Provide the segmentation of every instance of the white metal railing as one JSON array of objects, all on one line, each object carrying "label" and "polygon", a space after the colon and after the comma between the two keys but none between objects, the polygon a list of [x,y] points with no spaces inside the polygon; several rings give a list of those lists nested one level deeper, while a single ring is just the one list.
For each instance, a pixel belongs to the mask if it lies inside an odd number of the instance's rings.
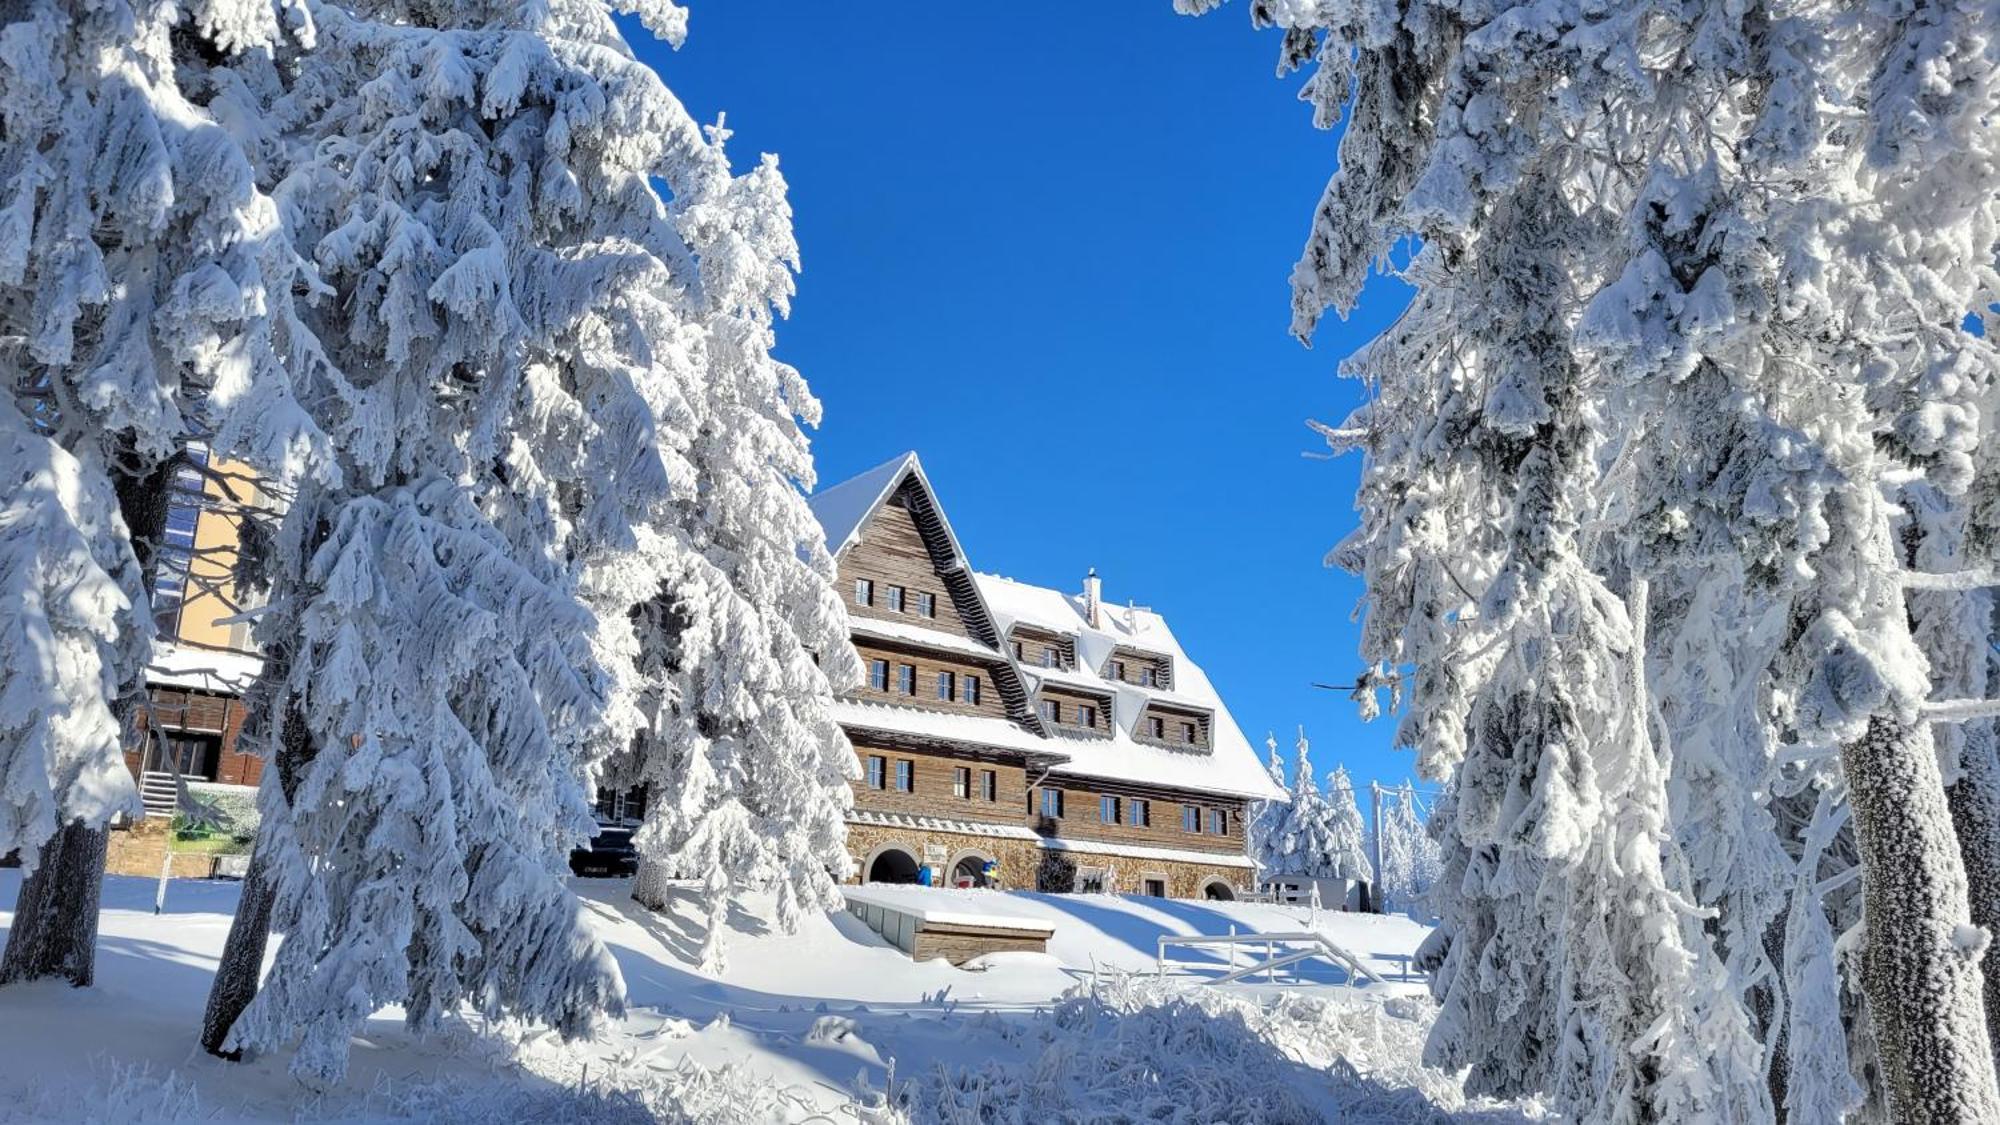
[{"label": "white metal railing", "polygon": [[[1156,975],[1163,976],[1167,962],[1166,952],[1169,946],[1227,946],[1232,972],[1205,982],[1209,984],[1226,984],[1263,972],[1267,981],[1275,980],[1276,969],[1314,958],[1323,958],[1347,970],[1350,988],[1358,976],[1379,983],[1385,983],[1385,978],[1363,966],[1359,959],[1319,932],[1242,933],[1233,933],[1227,935],[1159,936],[1156,957]],[[1235,954],[1238,946],[1264,946],[1265,960],[1243,968],[1235,968]],[[1279,945],[1306,945],[1306,949],[1289,951],[1281,955],[1276,951]]]}]

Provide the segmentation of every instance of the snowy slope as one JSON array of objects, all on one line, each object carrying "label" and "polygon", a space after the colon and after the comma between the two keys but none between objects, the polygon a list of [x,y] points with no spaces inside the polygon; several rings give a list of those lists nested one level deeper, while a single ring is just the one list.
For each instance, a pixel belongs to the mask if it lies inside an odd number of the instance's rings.
[{"label": "snowy slope", "polygon": [[[1225,1069],[1267,1072],[1285,1089],[1261,1110],[1271,1120],[1313,1120],[1333,1107],[1385,1106],[1353,1121],[1429,1120],[1464,1107],[1449,1079],[1415,1066],[1430,1007],[1413,981],[1349,989],[1330,967],[1308,969],[1305,987],[1205,988],[1190,982],[1222,971],[1221,957],[1186,951],[1193,969],[1151,981],[1158,935],[1303,928],[1304,911],[1280,906],[936,890],[934,908],[956,915],[998,913],[1054,925],[1050,957],[1000,956],[986,972],[911,961],[848,914],[814,917],[792,936],[770,927],[768,903],[748,899],[729,912],[730,970],[719,978],[697,972],[704,913],[689,894],[656,915],[630,902],[624,881],[578,880],[588,921],[617,959],[633,1008],[592,1042],[566,1048],[518,1028],[462,1029],[443,1042],[413,1043],[392,1009],[376,1016],[357,1039],[352,1073],[342,1086],[315,1096],[287,1077],[284,1057],[228,1065],[203,1055],[193,1043],[199,1013],[237,894],[233,884],[173,882],[164,915],[151,914],[154,882],[113,876],[107,882],[98,987],[79,993],[57,984],[0,989],[0,1120],[287,1120],[300,1113],[327,1120],[777,1120],[826,1111],[853,1121],[857,1078],[876,1092],[891,1084],[910,1111],[872,1119],[932,1121],[966,1096],[1032,1104],[1010,1081],[1089,1051],[1101,1062],[1076,1075],[1055,1114],[1127,1101],[1168,1050],[1184,1053],[1170,1064],[1200,1083],[1185,1052],[1197,1040],[1230,1057]],[[1322,929],[1391,977],[1426,930],[1403,918],[1322,914]],[[0,929],[9,921],[19,873],[0,871]],[[1168,1016],[1201,1023],[1199,1032],[1168,1033]],[[1094,976],[1101,995],[1061,998]],[[1111,1049],[1141,1052],[1121,1066],[1102,1056]],[[1519,1112],[1489,1107],[1494,1121],[1520,1121]],[[1360,1078],[1330,1064],[1336,1054],[1356,1064]]]}]

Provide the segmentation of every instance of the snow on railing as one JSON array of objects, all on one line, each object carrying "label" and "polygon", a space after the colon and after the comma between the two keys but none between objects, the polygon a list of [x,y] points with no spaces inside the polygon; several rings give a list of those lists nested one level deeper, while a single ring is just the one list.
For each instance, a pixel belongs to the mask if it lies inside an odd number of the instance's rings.
[{"label": "snow on railing", "polygon": [[[1223,945],[1229,948],[1231,965],[1235,965],[1235,948],[1242,945],[1264,946],[1266,959],[1205,982],[1209,984],[1227,984],[1264,971],[1267,980],[1275,980],[1275,970],[1314,958],[1324,958],[1348,971],[1347,983],[1351,988],[1357,978],[1364,977],[1376,983],[1386,983],[1382,976],[1364,967],[1359,959],[1320,932],[1232,933],[1228,935],[1159,936],[1156,957],[1156,976],[1163,976],[1167,962],[1166,951],[1169,946]],[[1277,954],[1277,946],[1306,944],[1310,948]]]}]

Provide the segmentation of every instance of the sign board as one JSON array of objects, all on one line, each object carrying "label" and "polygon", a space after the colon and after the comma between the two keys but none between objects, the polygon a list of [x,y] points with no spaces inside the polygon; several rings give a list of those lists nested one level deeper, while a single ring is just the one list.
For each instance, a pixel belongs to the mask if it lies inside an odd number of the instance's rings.
[{"label": "sign board", "polygon": [[944,845],[926,844],[923,848],[923,862],[927,865],[943,866],[948,857],[948,850]]}]

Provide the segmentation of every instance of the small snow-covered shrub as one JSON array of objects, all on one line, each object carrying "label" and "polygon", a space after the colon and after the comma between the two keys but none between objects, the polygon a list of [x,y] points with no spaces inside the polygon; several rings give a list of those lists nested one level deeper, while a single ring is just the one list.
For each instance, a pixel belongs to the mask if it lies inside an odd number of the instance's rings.
[{"label": "small snow-covered shrub", "polygon": [[1213,989],[1118,976],[1076,987],[1031,1026],[1041,1045],[1025,1064],[994,1061],[957,1069],[940,1068],[897,1091],[898,1104],[916,1120],[957,1125],[1103,1119],[1181,1123],[1312,1123],[1332,1119],[1387,1123],[1439,1121],[1442,1116],[1494,1125],[1542,1119],[1537,1109],[1466,1098],[1455,1076],[1421,1066],[1422,1043],[1434,1011],[1428,1001],[1411,998],[1380,1002],[1289,994],[1264,1001]]},{"label": "small snow-covered shrub", "polygon": [[172,1072],[157,1074],[146,1064],[131,1064],[98,1053],[82,1068],[50,1075],[31,1088],[23,1102],[24,1120],[119,1122],[131,1125],[150,1125],[207,1120],[211,1116],[202,1108],[193,1083]]}]

